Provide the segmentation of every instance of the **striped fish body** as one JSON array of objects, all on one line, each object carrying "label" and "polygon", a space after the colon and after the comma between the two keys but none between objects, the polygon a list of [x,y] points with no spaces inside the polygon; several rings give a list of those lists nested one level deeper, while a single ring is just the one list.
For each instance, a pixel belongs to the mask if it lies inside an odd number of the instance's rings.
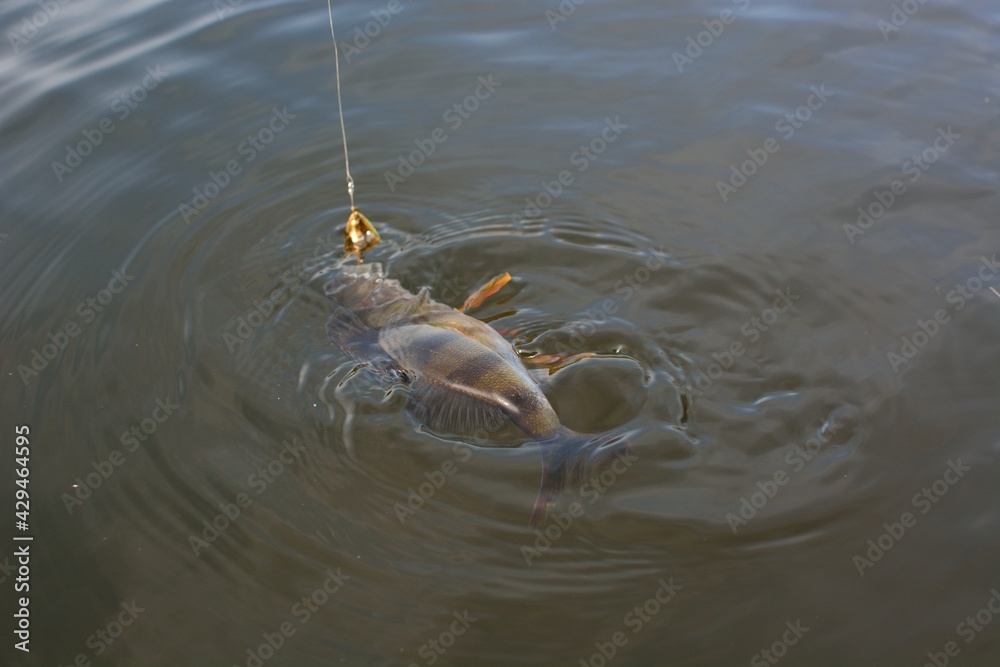
[{"label": "striped fish body", "polygon": [[375,368],[397,378],[404,378],[414,386],[410,408],[434,429],[468,434],[478,428],[489,428],[509,419],[534,439],[543,441],[557,437],[561,426],[556,413],[509,343],[490,326],[455,309],[430,299],[426,289],[414,294],[402,287],[398,281],[384,277],[380,264],[347,267],[342,275],[327,287],[327,295],[339,306],[327,327],[331,339],[347,353],[361,361],[372,361]]},{"label": "striped fish body", "polygon": [[490,326],[455,309],[430,299],[426,289],[412,294],[397,281],[384,276],[379,263],[345,267],[325,289],[335,308],[327,326],[330,339],[350,357],[370,365],[376,373],[411,386],[407,409],[431,429],[454,433],[474,433],[482,429],[493,431],[509,420],[543,446],[544,469],[542,486],[532,517],[532,525],[543,519],[549,505],[563,485],[569,456],[589,439],[562,426],[554,410],[509,343]]}]

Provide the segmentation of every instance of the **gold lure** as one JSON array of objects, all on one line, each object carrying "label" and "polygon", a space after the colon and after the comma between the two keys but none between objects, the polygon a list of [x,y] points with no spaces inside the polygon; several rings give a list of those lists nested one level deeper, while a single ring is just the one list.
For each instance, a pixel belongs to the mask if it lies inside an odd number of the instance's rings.
[{"label": "gold lure", "polygon": [[360,254],[380,243],[380,235],[368,219],[358,208],[353,208],[345,228],[345,239],[344,250],[349,253],[356,252]]}]

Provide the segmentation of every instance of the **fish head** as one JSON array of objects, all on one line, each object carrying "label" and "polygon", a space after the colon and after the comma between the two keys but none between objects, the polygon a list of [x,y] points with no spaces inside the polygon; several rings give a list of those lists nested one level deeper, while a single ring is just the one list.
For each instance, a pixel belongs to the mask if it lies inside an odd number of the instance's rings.
[{"label": "fish head", "polygon": [[382,265],[378,262],[353,265],[345,264],[331,274],[331,278],[324,286],[326,295],[335,302],[343,306],[353,309],[368,303],[384,281],[384,275]]}]

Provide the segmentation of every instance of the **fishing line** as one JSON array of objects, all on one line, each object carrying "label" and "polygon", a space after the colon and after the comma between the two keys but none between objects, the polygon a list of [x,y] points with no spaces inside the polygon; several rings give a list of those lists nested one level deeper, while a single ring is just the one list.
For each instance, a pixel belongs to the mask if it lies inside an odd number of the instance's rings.
[{"label": "fishing line", "polygon": [[327,0],[329,23],[335,51],[336,85],[337,94],[338,112],[342,134],[344,153],[347,188],[351,204],[351,212],[345,228],[345,251],[349,253],[358,253],[359,262],[362,252],[380,243],[380,236],[371,223],[360,211],[355,205],[354,199],[355,185],[350,172],[346,130],[342,102],[339,62],[339,48],[336,40],[333,21],[331,0]]},{"label": "fishing line", "polygon": [[339,118],[341,127],[344,152],[347,187],[351,203],[352,211],[356,208],[354,202],[355,185],[350,172],[348,150],[344,117],[341,98],[341,89],[339,63],[339,49],[336,40],[333,21],[331,0],[327,0],[328,8],[329,24],[333,41],[335,52],[336,86]]}]

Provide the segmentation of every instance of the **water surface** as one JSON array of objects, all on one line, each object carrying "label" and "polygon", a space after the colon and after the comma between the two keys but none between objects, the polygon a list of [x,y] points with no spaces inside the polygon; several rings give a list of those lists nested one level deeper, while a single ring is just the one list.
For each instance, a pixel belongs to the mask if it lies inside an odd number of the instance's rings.
[{"label": "water surface", "polygon": [[[484,442],[427,432],[404,413],[405,391],[379,385],[328,344],[323,283],[338,261],[348,212],[326,11],[322,2],[8,2],[0,10],[6,38],[0,62],[0,135],[6,164],[0,184],[0,341],[3,442],[13,446],[15,423],[31,428],[31,653],[4,647],[16,665],[517,665],[920,665],[950,649],[956,665],[993,665],[1000,641],[990,601],[1000,586],[996,338],[1000,330],[997,122],[1000,15],[991,2],[927,2],[893,18],[893,3],[739,2],[360,2],[336,3],[346,120],[359,205],[381,230],[385,243],[368,255],[404,284],[454,306],[495,274],[510,271],[513,283],[477,311],[526,355],[586,351],[599,354],[546,377],[546,391],[568,427],[627,438],[634,458],[564,493],[548,526],[537,532],[526,524],[541,473],[538,448],[511,430]],[[2,548],[5,615],[14,609],[13,542]]]}]

